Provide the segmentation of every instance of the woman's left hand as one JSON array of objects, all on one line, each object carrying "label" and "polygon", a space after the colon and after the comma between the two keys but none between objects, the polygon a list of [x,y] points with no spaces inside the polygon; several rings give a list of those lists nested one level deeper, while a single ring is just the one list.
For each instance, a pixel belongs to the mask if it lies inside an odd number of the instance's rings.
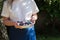
[{"label": "woman's left hand", "polygon": [[33,14],[31,17],[31,22],[35,24],[35,23],[37,19],[37,14]]}]

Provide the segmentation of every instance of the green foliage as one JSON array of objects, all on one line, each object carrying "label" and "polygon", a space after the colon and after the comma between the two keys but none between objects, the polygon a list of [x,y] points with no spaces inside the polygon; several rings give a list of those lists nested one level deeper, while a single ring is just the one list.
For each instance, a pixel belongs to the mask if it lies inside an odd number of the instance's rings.
[{"label": "green foliage", "polygon": [[40,10],[39,14],[38,15],[39,17],[37,21],[36,26],[39,26],[35,28],[38,30],[38,34],[39,32],[45,34],[46,36],[47,33],[55,35],[55,34],[60,33],[59,29],[60,31],[59,27],[60,29],[59,25],[60,27],[60,0],[37,0],[39,1],[36,0],[36,2]]}]

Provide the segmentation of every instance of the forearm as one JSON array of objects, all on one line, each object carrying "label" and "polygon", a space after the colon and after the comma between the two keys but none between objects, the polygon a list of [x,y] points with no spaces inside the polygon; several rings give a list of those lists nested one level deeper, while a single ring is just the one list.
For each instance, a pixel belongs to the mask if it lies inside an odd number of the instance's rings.
[{"label": "forearm", "polygon": [[14,26],[15,23],[8,19],[9,18],[3,17],[2,18],[2,24],[3,24],[7,26]]},{"label": "forearm", "polygon": [[14,26],[14,22],[13,22],[9,20],[3,20],[3,24],[7,26]]}]

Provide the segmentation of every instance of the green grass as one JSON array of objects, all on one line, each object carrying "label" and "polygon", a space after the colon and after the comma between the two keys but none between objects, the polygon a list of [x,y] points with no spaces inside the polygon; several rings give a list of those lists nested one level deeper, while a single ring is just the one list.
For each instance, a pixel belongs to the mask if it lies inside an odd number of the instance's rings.
[{"label": "green grass", "polygon": [[60,40],[60,37],[56,37],[48,36],[47,37],[41,36],[37,36],[37,40]]}]

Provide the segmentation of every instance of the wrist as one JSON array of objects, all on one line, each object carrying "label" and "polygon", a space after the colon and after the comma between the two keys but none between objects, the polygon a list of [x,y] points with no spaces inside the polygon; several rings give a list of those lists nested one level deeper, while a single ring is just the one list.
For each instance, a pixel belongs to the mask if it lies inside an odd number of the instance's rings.
[{"label": "wrist", "polygon": [[15,26],[16,23],[14,22],[13,21],[12,26]]}]

